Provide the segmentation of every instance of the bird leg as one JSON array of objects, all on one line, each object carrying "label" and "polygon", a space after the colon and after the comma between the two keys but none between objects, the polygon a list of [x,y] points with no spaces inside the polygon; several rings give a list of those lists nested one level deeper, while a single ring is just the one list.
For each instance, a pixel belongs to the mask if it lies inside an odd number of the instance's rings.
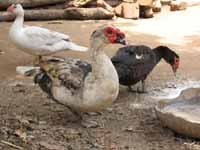
[{"label": "bird leg", "polygon": [[[83,114],[79,111],[77,111],[69,106],[65,105],[64,106],[68,108],[72,113],[73,114],[76,116],[77,120],[76,121],[80,122],[81,125],[86,128],[94,128],[99,126],[97,122],[84,119]],[[49,95],[52,100],[59,104],[64,105],[61,103],[57,100],[51,95]]]},{"label": "bird leg", "polygon": [[142,88],[138,87],[137,88],[135,91],[132,87],[133,86],[128,86],[129,91],[135,93],[147,93],[145,85],[145,81],[143,80],[141,82],[142,84]]},{"label": "bird leg", "polygon": [[78,121],[82,121],[83,119],[82,114],[80,112],[76,111],[70,107],[68,105],[67,107],[72,113],[73,114],[75,115]]},{"label": "bird leg", "polygon": [[128,90],[131,92],[135,93],[139,91],[138,90],[134,90],[131,85],[129,87],[128,85]]},{"label": "bird leg", "polygon": [[35,56],[33,64],[35,65],[33,66],[38,66],[40,63],[42,59],[42,56],[40,55],[36,55],[38,56]]},{"label": "bird leg", "polygon": [[88,120],[84,118],[82,113],[75,110],[69,107],[67,108],[77,117],[77,121],[80,121],[81,126],[85,127],[86,128],[94,128],[99,126],[97,122],[89,120]]},{"label": "bird leg", "polygon": [[87,119],[83,117],[83,114],[79,112],[75,111],[72,109],[70,109],[72,113],[76,116],[78,120],[76,121],[80,121],[81,126],[83,126],[85,128],[95,128],[99,126],[97,122],[90,120]]},{"label": "bird leg", "polygon": [[142,85],[142,89],[137,91],[139,92],[137,93],[147,93],[146,89],[145,82],[144,80],[141,81]]},{"label": "bird leg", "polygon": [[128,86],[128,90],[131,92],[133,92],[132,86]]},{"label": "bird leg", "polygon": [[86,119],[82,119],[81,121],[81,125],[85,128],[95,128],[99,127],[99,124],[95,121],[90,120]]},{"label": "bird leg", "polygon": [[86,112],[87,115],[94,116],[101,115],[103,113],[99,112]]}]

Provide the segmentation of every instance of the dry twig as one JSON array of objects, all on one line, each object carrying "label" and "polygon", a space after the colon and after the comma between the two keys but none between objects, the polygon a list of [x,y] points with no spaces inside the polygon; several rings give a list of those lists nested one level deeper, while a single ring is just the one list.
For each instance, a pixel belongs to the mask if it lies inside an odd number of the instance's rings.
[{"label": "dry twig", "polygon": [[1,139],[1,143],[5,144],[11,147],[21,150],[23,150],[23,148],[19,146],[13,144],[9,142],[2,140]]}]

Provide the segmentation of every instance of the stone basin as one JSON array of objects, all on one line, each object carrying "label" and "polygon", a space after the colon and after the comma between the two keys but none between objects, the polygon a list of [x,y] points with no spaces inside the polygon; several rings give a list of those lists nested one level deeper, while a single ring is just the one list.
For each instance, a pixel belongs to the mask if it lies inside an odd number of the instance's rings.
[{"label": "stone basin", "polygon": [[199,138],[200,140],[200,88],[191,88],[181,92],[181,93],[177,98],[171,99],[161,100],[155,107],[155,109],[157,116],[161,121],[163,125],[171,129],[180,134],[195,138]]}]

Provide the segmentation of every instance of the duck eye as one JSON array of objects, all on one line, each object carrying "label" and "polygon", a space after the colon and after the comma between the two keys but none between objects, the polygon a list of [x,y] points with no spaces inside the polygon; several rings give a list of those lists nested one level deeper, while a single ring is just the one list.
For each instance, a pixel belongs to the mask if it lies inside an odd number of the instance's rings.
[{"label": "duck eye", "polygon": [[129,53],[129,49],[125,49],[125,52]]},{"label": "duck eye", "polygon": [[17,8],[16,4],[15,6],[14,4],[13,8]]},{"label": "duck eye", "polygon": [[107,32],[109,34],[113,34],[113,33],[112,29],[108,29]]}]

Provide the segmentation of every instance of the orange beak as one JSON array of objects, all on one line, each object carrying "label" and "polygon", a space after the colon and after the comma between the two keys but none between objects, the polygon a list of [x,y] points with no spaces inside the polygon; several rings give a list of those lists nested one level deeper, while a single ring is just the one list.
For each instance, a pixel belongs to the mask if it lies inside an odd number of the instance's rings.
[{"label": "orange beak", "polygon": [[14,8],[14,7],[13,3],[12,5],[8,7],[7,12],[8,12],[12,13]]}]

